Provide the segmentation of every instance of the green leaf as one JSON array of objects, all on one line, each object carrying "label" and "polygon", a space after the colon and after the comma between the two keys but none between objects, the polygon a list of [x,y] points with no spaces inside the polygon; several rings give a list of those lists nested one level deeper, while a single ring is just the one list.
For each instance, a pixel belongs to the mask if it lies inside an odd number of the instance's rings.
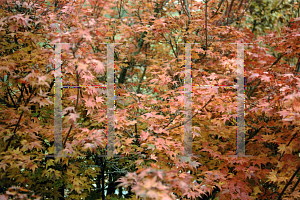
[{"label": "green leaf", "polygon": [[32,113],[33,118],[34,117],[37,117],[39,113]]},{"label": "green leaf", "polygon": [[147,147],[153,150],[155,149],[155,145],[151,144],[146,144],[149,146]]}]

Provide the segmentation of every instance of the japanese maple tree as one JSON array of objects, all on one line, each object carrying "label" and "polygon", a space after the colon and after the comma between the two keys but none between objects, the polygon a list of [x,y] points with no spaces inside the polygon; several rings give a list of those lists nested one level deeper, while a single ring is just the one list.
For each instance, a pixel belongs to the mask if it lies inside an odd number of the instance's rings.
[{"label": "japanese maple tree", "polygon": [[[299,143],[300,80],[298,74],[300,70],[299,53],[299,15],[296,11],[299,5],[285,6],[289,1],[273,3],[266,1],[231,1],[215,0],[199,2],[177,1],[78,0],[48,1],[20,1],[2,0],[0,8],[0,79],[0,107],[0,145],[0,186],[1,198],[86,199],[177,199],[299,199],[300,180]],[[244,52],[245,76],[245,92],[246,154],[253,157],[232,157],[236,152],[236,121],[237,93],[235,87],[196,87],[202,85],[236,85],[237,73],[237,49],[235,43],[246,43]],[[98,86],[107,84],[107,43],[117,43],[114,48],[116,106],[115,111],[115,154],[120,157],[105,157],[107,137],[107,94],[105,89]],[[192,104],[193,156],[184,155],[184,111],[185,45],[179,43],[192,43],[192,67],[193,89]],[[54,86],[56,81],[62,81],[62,85],[69,86],[62,89],[62,133],[63,157],[54,157]],[[267,12],[269,22],[273,24],[272,13],[289,12],[290,19],[284,18],[276,29],[263,23],[258,24],[257,16],[263,15],[258,5],[271,5],[272,9]],[[55,43],[61,43],[62,80],[56,80]]]}]

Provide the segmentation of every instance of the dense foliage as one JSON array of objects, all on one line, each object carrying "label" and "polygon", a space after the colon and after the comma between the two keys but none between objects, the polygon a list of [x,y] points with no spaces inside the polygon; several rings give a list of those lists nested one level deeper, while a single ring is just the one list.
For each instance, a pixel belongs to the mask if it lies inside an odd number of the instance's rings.
[{"label": "dense foliage", "polygon": [[[254,0],[250,1],[220,0],[201,1],[149,0],[132,1],[124,0],[34,0],[0,0],[0,180],[0,199],[165,199],[292,199],[300,199],[300,139],[299,135],[300,101],[300,64],[299,3],[293,0]],[[115,154],[120,157],[104,157],[106,148],[106,125],[107,97],[104,88],[86,87],[62,88],[63,121],[62,126],[63,147],[66,157],[46,156],[54,154],[54,118],[55,50],[54,43],[70,43],[62,45],[62,85],[74,86],[105,85],[107,70],[107,43],[121,43],[114,48],[116,106],[115,111]],[[234,43],[245,43],[245,92],[246,154],[254,157],[230,157],[236,153],[236,116],[237,96],[236,89],[227,87],[213,88],[201,88],[196,85],[235,85],[237,76],[236,58],[237,50]],[[179,43],[192,43],[193,108],[193,154],[198,156],[188,157],[184,155],[184,85],[185,59],[184,45]]]}]

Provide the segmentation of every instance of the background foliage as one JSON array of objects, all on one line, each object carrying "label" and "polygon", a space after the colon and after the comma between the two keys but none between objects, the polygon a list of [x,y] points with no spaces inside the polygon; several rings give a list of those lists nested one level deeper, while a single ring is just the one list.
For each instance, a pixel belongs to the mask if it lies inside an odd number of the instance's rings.
[{"label": "background foliage", "polygon": [[[0,113],[0,155],[0,199],[192,199],[296,199],[300,198],[299,131],[300,94],[299,23],[299,2],[292,0],[267,0],[237,1],[233,0],[187,1],[161,0],[157,1],[99,0],[43,0],[27,1],[0,0]],[[250,43],[245,46],[245,90],[246,154],[254,157],[229,157],[235,154],[236,128],[236,90],[232,88],[193,88],[193,153],[201,157],[183,157],[184,118],[184,46],[177,43],[198,43],[192,45],[192,63],[193,85],[234,85],[236,81],[236,47],[233,43]],[[62,85],[106,85],[106,45],[99,43],[123,43],[115,46],[114,54],[116,91],[115,130],[116,134],[115,153],[124,157],[97,157],[105,154],[106,140],[106,91],[100,88],[64,88],[62,94],[63,119],[62,132],[64,152],[69,156],[61,158],[45,157],[54,153],[54,43],[70,43],[62,46]]]}]

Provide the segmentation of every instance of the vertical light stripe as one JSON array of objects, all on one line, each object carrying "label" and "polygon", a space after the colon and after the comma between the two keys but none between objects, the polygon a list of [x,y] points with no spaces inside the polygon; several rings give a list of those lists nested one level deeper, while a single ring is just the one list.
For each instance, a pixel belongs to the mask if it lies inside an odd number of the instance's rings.
[{"label": "vertical light stripe", "polygon": [[244,44],[238,42],[237,47],[237,94],[238,92],[237,101],[237,130],[236,147],[236,151],[237,155],[242,154],[240,155],[245,155],[245,127],[244,112],[245,90],[244,85],[245,87],[244,76]]},{"label": "vertical light stripe", "polygon": [[114,44],[108,44],[107,49],[107,157],[113,157],[114,152],[115,134],[114,127],[115,117],[114,113],[115,107],[114,109],[115,92],[114,71]]},{"label": "vertical light stripe", "polygon": [[245,81],[244,60],[244,44],[250,44],[248,43],[236,43],[237,45],[237,121],[236,119],[237,123],[236,144],[236,155],[231,155],[228,157],[253,157],[253,155],[245,155],[245,118],[244,120],[245,112]]},{"label": "vertical light stripe", "polygon": [[61,70],[61,44],[57,43],[59,44],[55,44],[55,86],[54,90],[55,94],[54,105],[54,157],[59,157],[61,156],[62,146],[62,99],[62,93],[61,87],[62,89]]},{"label": "vertical light stripe", "polygon": [[[114,45],[119,43],[108,44],[107,51],[107,109],[107,154],[103,157],[113,157],[114,151],[115,134],[114,127],[115,116],[114,114],[115,108],[114,103],[115,105],[115,88],[114,65]],[[61,61],[61,45],[66,43],[56,43],[55,50],[55,81],[54,90],[55,94],[54,103],[54,157],[61,157],[62,147],[62,99],[61,101],[62,93],[62,89],[61,91],[62,86]],[[116,157],[122,157],[121,155]],[[107,44],[105,43],[99,43],[102,44]]]},{"label": "vertical light stripe", "polygon": [[191,156],[192,152],[192,120],[188,120],[192,117],[192,111],[191,107],[192,101],[191,102],[192,94],[191,74],[191,43],[186,43],[185,46],[185,83],[184,81],[185,93],[184,97],[185,105],[185,113],[184,122],[186,122],[184,125],[184,155],[187,156]]}]

